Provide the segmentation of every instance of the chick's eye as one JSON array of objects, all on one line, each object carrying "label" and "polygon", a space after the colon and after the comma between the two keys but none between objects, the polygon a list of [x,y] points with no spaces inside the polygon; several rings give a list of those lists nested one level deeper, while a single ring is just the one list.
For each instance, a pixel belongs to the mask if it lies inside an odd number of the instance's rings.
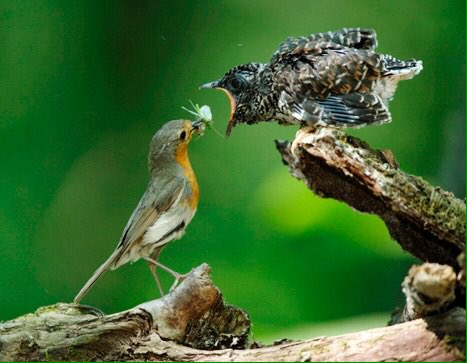
[{"label": "chick's eye", "polygon": [[186,131],[183,131],[180,133],[180,137],[179,135],[180,140],[185,140],[186,136]]},{"label": "chick's eye", "polygon": [[235,76],[237,77],[232,78],[230,82],[230,87],[231,85],[232,90],[236,91],[240,90],[244,88],[246,84],[246,80],[243,77],[239,76]]}]

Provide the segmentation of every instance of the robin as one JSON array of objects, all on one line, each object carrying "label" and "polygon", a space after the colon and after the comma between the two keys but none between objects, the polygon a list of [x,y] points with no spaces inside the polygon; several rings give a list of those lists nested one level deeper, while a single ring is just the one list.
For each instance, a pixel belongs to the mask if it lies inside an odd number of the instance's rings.
[{"label": "robin", "polygon": [[171,241],[181,237],[196,212],[199,198],[199,189],[196,178],[188,157],[188,144],[192,137],[193,133],[202,134],[205,124],[201,121],[192,122],[184,120],[175,120],[167,123],[153,136],[150,146],[148,159],[149,183],[146,190],[129,220],[124,230],[121,238],[115,250],[107,260],[99,267],[73,300],[78,304],[84,296],[104,272],[115,269],[128,262],[133,262],[142,259],[146,260],[162,295],[163,292],[156,269],[158,267],[168,272],[174,276],[175,280],[173,287],[185,277],[156,261],[163,248]]},{"label": "robin", "polygon": [[387,106],[394,94],[398,81],[412,78],[422,70],[422,62],[413,59],[406,61],[399,60],[389,55],[376,53],[377,42],[375,30],[355,28],[348,29],[344,28],[339,31],[314,34],[307,37],[289,38],[281,44],[268,63],[250,63],[237,66],[228,71],[221,79],[205,84],[200,88],[214,88],[223,90],[230,98],[231,114],[226,133],[228,137],[233,127],[239,123],[253,124],[262,121],[276,120],[281,124],[295,124],[315,126],[356,127],[391,122],[391,116]]}]

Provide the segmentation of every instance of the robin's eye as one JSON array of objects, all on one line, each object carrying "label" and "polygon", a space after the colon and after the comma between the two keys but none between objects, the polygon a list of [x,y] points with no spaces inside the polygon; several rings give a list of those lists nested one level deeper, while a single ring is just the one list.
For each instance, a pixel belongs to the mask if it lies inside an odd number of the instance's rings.
[{"label": "robin's eye", "polygon": [[183,131],[181,132],[179,138],[180,136],[180,140],[185,140],[186,136],[186,131]]},{"label": "robin's eye", "polygon": [[242,89],[246,86],[246,81],[243,77],[239,76],[235,76],[237,77],[232,78],[230,82],[230,86],[233,91],[238,91]]}]

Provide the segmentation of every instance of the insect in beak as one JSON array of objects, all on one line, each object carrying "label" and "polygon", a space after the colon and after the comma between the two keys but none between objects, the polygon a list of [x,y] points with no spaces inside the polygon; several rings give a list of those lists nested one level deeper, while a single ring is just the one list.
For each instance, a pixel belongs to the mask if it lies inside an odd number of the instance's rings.
[{"label": "insect in beak", "polygon": [[196,120],[191,122],[192,130],[191,128],[191,133],[195,132],[199,135],[203,134],[206,128],[211,128],[213,123],[211,110],[209,106],[205,105],[201,106],[201,108],[198,104],[194,104],[190,99],[191,106],[193,107],[193,111],[184,107],[181,108],[185,110],[196,117]]}]

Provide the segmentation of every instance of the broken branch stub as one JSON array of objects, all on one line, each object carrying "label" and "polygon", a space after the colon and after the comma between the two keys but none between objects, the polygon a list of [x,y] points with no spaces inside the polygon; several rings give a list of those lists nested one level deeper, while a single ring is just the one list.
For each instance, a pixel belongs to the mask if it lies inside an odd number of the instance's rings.
[{"label": "broken branch stub", "polygon": [[[185,347],[194,347],[206,350],[230,348],[246,348],[250,326],[248,315],[244,311],[224,303],[221,292],[213,284],[209,274],[210,270],[208,265],[204,264],[192,270],[185,280],[171,293],[157,300],[147,302],[129,310],[105,316],[96,309],[81,305],[60,303],[40,308],[35,312],[4,323],[0,324],[0,361],[25,361],[47,360],[72,361],[93,360],[112,361],[137,359],[144,352],[155,353],[145,346],[150,341],[168,340],[173,345],[181,344]],[[158,350],[160,359],[164,354]]]}]

